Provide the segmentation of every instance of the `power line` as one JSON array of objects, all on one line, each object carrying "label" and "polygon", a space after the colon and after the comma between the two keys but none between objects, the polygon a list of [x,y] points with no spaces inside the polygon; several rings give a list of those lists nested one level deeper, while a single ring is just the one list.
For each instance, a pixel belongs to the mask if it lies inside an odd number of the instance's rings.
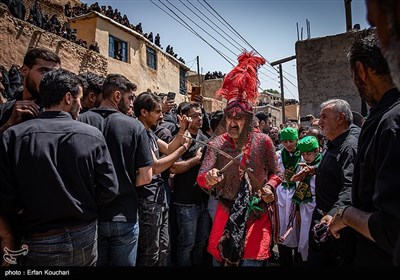
[{"label": "power line", "polygon": [[[244,37],[240,35],[240,33],[235,30],[217,11],[209,4],[208,4],[206,0],[203,1],[212,9],[214,13],[218,15],[218,17],[222,19],[224,23],[223,24],[226,28],[225,22],[228,26],[228,30],[229,29],[237,36],[242,39],[243,43],[244,42],[253,50],[258,54],[265,59],[265,57],[260,54]],[[267,59],[266,60],[268,65],[277,72],[279,73],[279,71],[272,67]],[[266,71],[267,71],[271,73],[273,72],[264,66],[260,67],[266,69]],[[207,11],[211,12],[207,9]],[[243,47],[243,49],[247,49],[245,48]],[[220,19],[219,21],[221,22]]]},{"label": "power line", "polygon": [[[185,5],[182,1],[183,0],[178,0],[188,9],[201,20],[213,30],[217,33],[234,47],[239,51],[243,51],[227,39],[219,32],[215,29],[203,19],[196,13],[191,9]],[[196,7],[190,2],[187,2],[191,5],[200,13],[206,18],[212,22],[213,23],[209,18]],[[216,25],[219,29],[231,38],[236,43],[237,43],[236,41],[220,28]]]},{"label": "power line", "polygon": [[[290,83],[293,87],[297,88],[298,87],[289,80],[290,79],[285,78],[285,76],[283,76],[286,81]],[[285,72],[284,70],[283,72]]]},{"label": "power line", "polygon": [[[232,40],[237,44],[242,47],[242,49],[245,49],[242,45],[233,38],[226,32],[216,24],[213,20],[208,17],[191,2],[189,1],[190,4],[206,18],[211,22],[220,30]],[[197,0],[200,5],[209,13],[222,24],[226,28],[229,30],[230,28],[222,21],[217,17],[205,6],[198,0]],[[221,35],[224,39],[228,41],[226,38]],[[235,32],[231,30],[230,30],[233,34]],[[246,43],[243,39],[241,40],[245,43]],[[239,50],[241,51],[243,50]]]},{"label": "power line", "polygon": [[[196,58],[195,60],[192,60],[192,63],[190,67],[189,66],[190,70],[196,62]],[[187,63],[186,65],[188,65]]]},{"label": "power line", "polygon": [[292,99],[296,99],[294,95],[284,83],[284,87],[288,92],[289,90],[290,95],[294,98]]},{"label": "power line", "polygon": [[[232,53],[232,54],[236,56],[236,53],[235,53],[230,49],[220,42],[213,36],[210,34],[195,22],[186,15],[179,9],[168,0],[165,1],[177,10],[188,19],[199,28],[209,36],[212,38],[226,49]],[[162,4],[161,0],[160,1]]]},{"label": "power line", "polygon": [[195,58],[193,59],[188,61],[187,63],[189,63],[197,60],[197,58]]},{"label": "power line", "polygon": [[[260,54],[249,42],[240,35],[240,33],[235,30],[218,12],[214,11],[216,10],[209,4],[208,4],[206,0],[203,0],[219,17],[223,19],[222,20],[228,24],[228,25],[237,35],[238,36],[259,55],[265,59],[265,57]],[[267,59],[266,58],[267,63],[275,70],[277,70],[271,66]]]},{"label": "power line", "polygon": [[297,78],[296,77],[292,75],[288,72],[284,70],[283,71],[283,72],[295,79],[297,80]]},{"label": "power line", "polygon": [[[231,29],[230,31],[233,33],[235,33],[234,30],[233,31],[228,24],[228,26],[222,21],[217,17],[206,7],[198,0],[197,0],[209,13],[221,23],[228,29]],[[222,18],[211,6],[206,3],[214,12],[215,13],[221,18]],[[241,38],[244,43],[246,43],[246,41],[245,40]]]},{"label": "power line", "polygon": [[[218,40],[208,32],[201,27],[191,19],[187,16],[178,8],[174,5],[168,1],[166,2],[169,4],[182,14],[198,27],[204,32],[216,41],[227,49],[236,56],[236,54]],[[190,27],[190,29],[194,31],[197,36],[200,36],[203,41],[207,41],[201,37],[189,24],[174,12],[163,3],[160,0],[160,2],[170,10],[175,15],[188,26]],[[260,72],[269,78],[273,81],[276,80],[266,74],[265,74],[260,71]],[[194,13],[190,8],[189,10],[193,13]],[[210,42],[209,45],[211,46]],[[232,62],[231,65],[233,66]],[[225,40],[227,39],[225,38],[224,38]],[[213,49],[216,50],[216,48]]]},{"label": "power line", "polygon": [[[150,0],[150,2],[191,32],[202,40],[220,55],[232,66],[235,65],[230,61],[234,61],[215,47],[209,42],[200,35],[193,27],[180,16],[170,8],[164,3],[160,1],[159,2],[170,11],[173,15],[152,1]],[[205,33],[216,41],[225,48],[236,56],[234,52],[225,45],[218,40],[207,31],[187,16],[177,7],[168,1],[167,3],[182,14],[187,18],[200,29]],[[277,82],[278,78],[273,78],[260,70],[265,69],[272,74],[276,74],[275,72],[271,72],[268,68],[259,68],[259,73],[272,80],[272,84],[278,85]],[[225,32],[213,21],[203,13],[199,9],[194,6],[194,8],[200,12],[204,16],[208,19],[231,39],[240,45],[240,44]],[[229,40],[214,28],[206,23],[210,28],[225,40],[232,44]],[[239,37],[243,40],[253,49],[254,49],[240,34],[229,25],[225,19],[223,19],[235,32]],[[198,17],[199,17],[195,12],[186,5],[180,1],[189,11],[193,13]],[[204,2],[209,6],[222,18],[205,0]],[[209,13],[216,17],[209,10],[205,7]],[[271,66],[273,69],[279,73],[276,69]],[[262,80],[265,81],[262,77],[258,77]],[[292,82],[288,81],[289,83],[294,84]],[[189,2],[192,6],[194,5]],[[259,54],[256,50],[254,51]],[[225,27],[227,25],[223,24]],[[203,7],[203,5],[199,2]]]},{"label": "power line", "polygon": [[[235,30],[217,11],[209,4],[208,4],[206,0],[203,1],[214,11],[215,15],[216,14],[228,25],[230,29],[234,31],[234,33],[238,36],[249,46],[257,53],[261,56],[264,57],[245,39],[244,38],[244,37],[240,35],[240,33]],[[286,76],[283,76],[283,78],[296,88],[298,87],[292,83]],[[277,72],[279,73],[279,71],[272,66],[266,58],[266,60],[268,65]],[[298,79],[296,78],[285,71],[283,69],[283,71],[295,79]],[[225,27],[227,26],[223,23]],[[265,69],[268,71],[268,70],[266,67]],[[201,4],[201,2],[197,1]],[[263,66],[262,68],[264,68]]]},{"label": "power line", "polygon": [[[253,49],[261,56],[263,56],[262,55],[258,53],[238,32],[231,26],[229,24],[220,14],[205,1],[204,1],[214,12],[216,14],[220,17],[224,21],[222,21],[217,17],[205,6],[198,0],[198,1],[205,9],[208,12],[221,23],[222,23],[222,25],[233,33]],[[199,12],[216,26],[225,34],[239,45],[242,49],[241,51],[246,48],[239,43],[233,38],[219,27],[213,20],[208,17],[190,2],[189,2],[192,6],[196,8]],[[262,67],[263,68],[267,71],[272,74],[274,74],[274,72],[270,71],[268,68]],[[217,32],[220,36],[230,43],[227,39],[218,32]],[[271,79],[274,80],[273,78],[265,74],[265,76],[266,76]],[[210,26],[215,32],[216,30],[206,23],[209,27]],[[200,18],[197,14],[192,11],[196,16]],[[275,70],[272,66],[271,67]],[[261,70],[260,73],[262,73]]]},{"label": "power line", "polygon": [[234,33],[238,36],[249,46],[256,52],[261,56],[262,56],[251,44],[240,35],[240,33],[235,30],[221,15],[209,4],[208,4],[206,0],[202,0],[221,18],[228,26],[229,26]]},{"label": "power line", "polygon": [[[155,3],[151,0],[149,1],[156,6],[184,27],[197,36],[202,40],[214,50],[231,65],[234,66],[234,64],[220,51],[210,44],[201,36],[189,26],[186,26],[175,18],[175,17],[171,15],[161,7]],[[172,11],[170,12],[174,13],[179,19],[181,18]],[[159,2],[161,3],[165,6],[161,1]],[[181,20],[185,23],[182,19]],[[167,8],[170,10],[168,7]]]}]

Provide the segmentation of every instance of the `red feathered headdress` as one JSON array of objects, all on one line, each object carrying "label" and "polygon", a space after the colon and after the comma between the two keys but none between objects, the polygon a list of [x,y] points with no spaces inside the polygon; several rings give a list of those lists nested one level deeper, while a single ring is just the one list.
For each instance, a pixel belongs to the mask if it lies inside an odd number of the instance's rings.
[{"label": "red feathered headdress", "polygon": [[267,62],[264,58],[255,56],[254,51],[248,52],[244,51],[238,58],[238,65],[229,72],[225,77],[223,83],[222,88],[217,91],[216,94],[225,98],[228,102],[227,106],[225,110],[227,111],[235,107],[239,107],[245,112],[252,113],[252,107],[257,99],[258,95],[258,88],[259,82],[257,76],[257,71],[260,66]]}]

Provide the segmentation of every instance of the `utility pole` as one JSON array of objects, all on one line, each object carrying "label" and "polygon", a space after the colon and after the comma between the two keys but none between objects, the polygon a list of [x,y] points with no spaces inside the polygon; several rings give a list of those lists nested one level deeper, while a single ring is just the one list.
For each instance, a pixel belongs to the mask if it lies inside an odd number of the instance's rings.
[{"label": "utility pole", "polygon": [[197,65],[198,79],[198,86],[201,87],[201,76],[200,71],[199,60],[199,56],[196,57],[197,61]]},{"label": "utility pole", "polygon": [[348,32],[352,30],[352,13],[351,4],[352,0],[344,0],[345,9],[346,25],[346,32]]},{"label": "utility pole", "polygon": [[280,81],[281,94],[282,106],[282,123],[286,123],[285,105],[284,93],[284,89],[283,78],[282,64],[280,63],[279,65]]},{"label": "utility pole", "polygon": [[282,63],[283,63],[296,59],[296,55],[278,60],[274,62],[270,62],[271,66],[279,65],[280,81],[281,94],[282,106],[282,123],[285,123],[286,121],[285,110],[285,106],[284,89],[283,78]]}]

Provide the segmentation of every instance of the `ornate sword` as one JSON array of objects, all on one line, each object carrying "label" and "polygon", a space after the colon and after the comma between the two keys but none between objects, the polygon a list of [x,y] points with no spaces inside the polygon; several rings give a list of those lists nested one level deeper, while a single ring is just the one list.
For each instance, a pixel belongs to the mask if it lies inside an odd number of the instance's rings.
[{"label": "ornate sword", "polygon": [[[262,187],[263,185],[253,173],[251,169],[246,167],[245,165],[241,163],[238,159],[233,157],[227,153],[218,148],[211,145],[203,141],[199,140],[196,139],[190,136],[185,135],[180,133],[177,134],[181,135],[186,138],[190,139],[214,150],[218,153],[222,155],[231,160],[231,161],[239,166],[249,175],[250,179],[258,185]],[[227,166],[222,167],[225,168],[225,167]]]}]

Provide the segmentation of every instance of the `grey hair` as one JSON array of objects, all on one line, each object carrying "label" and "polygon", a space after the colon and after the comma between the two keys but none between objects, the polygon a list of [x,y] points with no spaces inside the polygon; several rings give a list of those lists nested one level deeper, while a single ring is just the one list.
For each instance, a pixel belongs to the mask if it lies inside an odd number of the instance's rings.
[{"label": "grey hair", "polygon": [[353,115],[351,109],[351,107],[348,102],[342,99],[330,99],[330,100],[323,102],[320,106],[321,109],[323,109],[328,106],[332,106],[333,109],[338,113],[342,113],[345,115],[346,121],[349,126],[353,123]]}]

